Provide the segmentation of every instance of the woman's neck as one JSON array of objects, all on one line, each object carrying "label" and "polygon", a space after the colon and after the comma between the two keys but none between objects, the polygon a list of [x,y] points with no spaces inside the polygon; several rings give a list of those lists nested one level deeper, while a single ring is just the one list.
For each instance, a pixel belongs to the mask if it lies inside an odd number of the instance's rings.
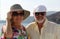
[{"label": "woman's neck", "polygon": [[21,26],[23,25],[19,24],[15,24],[12,26],[18,29],[21,29]]}]

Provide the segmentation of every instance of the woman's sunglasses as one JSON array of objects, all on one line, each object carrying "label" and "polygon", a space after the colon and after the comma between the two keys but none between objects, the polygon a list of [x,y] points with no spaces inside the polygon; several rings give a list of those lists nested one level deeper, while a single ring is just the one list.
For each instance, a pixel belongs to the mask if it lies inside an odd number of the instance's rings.
[{"label": "woman's sunglasses", "polygon": [[44,16],[46,12],[35,12],[35,16],[39,16],[40,15]]},{"label": "woman's sunglasses", "polygon": [[22,12],[18,13],[17,11],[13,11],[12,14],[12,16],[24,16],[24,12]]}]

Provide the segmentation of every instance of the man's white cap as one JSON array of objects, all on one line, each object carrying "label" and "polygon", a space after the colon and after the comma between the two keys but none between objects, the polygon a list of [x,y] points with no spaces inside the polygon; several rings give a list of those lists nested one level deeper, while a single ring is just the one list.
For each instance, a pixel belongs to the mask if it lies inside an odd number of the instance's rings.
[{"label": "man's white cap", "polygon": [[46,7],[43,5],[41,5],[37,7],[34,11],[35,12],[46,12]]}]

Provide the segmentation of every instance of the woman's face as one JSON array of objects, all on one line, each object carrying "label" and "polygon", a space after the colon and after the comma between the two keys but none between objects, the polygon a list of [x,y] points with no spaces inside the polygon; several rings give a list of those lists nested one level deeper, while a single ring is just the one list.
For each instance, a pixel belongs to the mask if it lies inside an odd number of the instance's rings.
[{"label": "woman's face", "polygon": [[17,23],[20,24],[23,20],[24,16],[24,12],[21,10],[19,11],[14,11],[12,12],[12,16],[13,22],[17,24]]}]

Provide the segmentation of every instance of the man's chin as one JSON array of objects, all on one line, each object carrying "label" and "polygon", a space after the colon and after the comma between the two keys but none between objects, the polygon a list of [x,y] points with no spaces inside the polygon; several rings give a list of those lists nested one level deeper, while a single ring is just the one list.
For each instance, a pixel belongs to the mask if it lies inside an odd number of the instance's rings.
[{"label": "man's chin", "polygon": [[44,18],[43,20],[35,20],[39,23],[43,23],[44,22]]},{"label": "man's chin", "polygon": [[38,23],[42,23],[44,22],[38,21]]}]

